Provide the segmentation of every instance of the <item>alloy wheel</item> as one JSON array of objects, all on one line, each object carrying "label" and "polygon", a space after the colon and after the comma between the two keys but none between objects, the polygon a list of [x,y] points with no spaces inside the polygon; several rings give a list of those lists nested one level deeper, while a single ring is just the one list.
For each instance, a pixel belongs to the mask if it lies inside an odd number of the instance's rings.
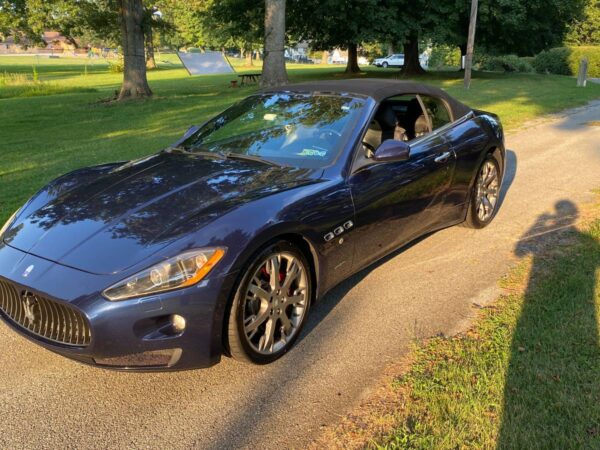
[{"label": "alloy wheel", "polygon": [[480,221],[487,222],[493,216],[499,196],[499,179],[497,166],[491,160],[487,160],[481,167],[477,181],[476,190],[476,203],[475,207],[477,215]]},{"label": "alloy wheel", "polygon": [[308,275],[307,270],[303,262],[290,252],[279,252],[270,255],[262,260],[253,274],[246,290],[243,311],[243,325],[245,338],[254,351],[264,355],[271,355],[283,349],[295,336],[300,328],[307,310],[308,302]]}]

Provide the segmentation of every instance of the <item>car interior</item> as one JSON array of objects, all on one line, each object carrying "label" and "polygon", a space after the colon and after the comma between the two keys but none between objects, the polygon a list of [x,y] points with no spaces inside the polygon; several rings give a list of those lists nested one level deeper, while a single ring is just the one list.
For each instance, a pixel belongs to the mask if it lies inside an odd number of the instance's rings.
[{"label": "car interior", "polygon": [[390,139],[400,140],[408,142],[425,135],[451,121],[447,108],[440,99],[413,95],[403,95],[386,99],[381,103],[372,120],[363,138],[364,157],[372,158],[374,152],[383,141]]}]

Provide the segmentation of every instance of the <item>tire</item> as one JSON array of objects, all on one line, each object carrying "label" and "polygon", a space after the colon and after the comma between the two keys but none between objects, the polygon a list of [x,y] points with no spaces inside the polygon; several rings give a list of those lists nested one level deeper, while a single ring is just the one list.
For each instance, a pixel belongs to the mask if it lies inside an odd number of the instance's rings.
[{"label": "tire", "polygon": [[388,64],[387,62],[383,62],[382,65],[383,68],[386,69],[388,68]]},{"label": "tire", "polygon": [[[279,241],[267,246],[252,258],[236,289],[229,314],[227,326],[227,345],[230,355],[237,360],[254,364],[267,364],[281,357],[291,348],[298,337],[306,320],[312,299],[312,283],[310,266],[303,252],[287,241]],[[277,276],[270,276],[275,272]]]},{"label": "tire", "polygon": [[479,229],[483,228],[490,224],[494,218],[498,209],[500,190],[502,182],[501,163],[498,157],[493,154],[488,154],[478,169],[470,198],[464,225],[470,228]]}]

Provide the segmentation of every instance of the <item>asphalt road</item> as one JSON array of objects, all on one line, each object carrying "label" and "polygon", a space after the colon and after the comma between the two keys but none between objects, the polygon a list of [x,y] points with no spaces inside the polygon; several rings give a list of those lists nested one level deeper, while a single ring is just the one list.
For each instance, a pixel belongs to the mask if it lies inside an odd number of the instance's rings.
[{"label": "asphalt road", "polygon": [[443,230],[428,237],[344,282],[313,309],[309,322],[297,347],[282,359],[267,367],[251,367],[228,359],[208,370],[160,374],[133,374],[110,372],[82,366],[37,347],[0,324],[0,448],[105,448],[109,447],[156,448],[276,448],[303,447],[319,433],[321,426],[332,424],[360,400],[388,364],[404,355],[413,338],[458,331],[466,325],[473,312],[473,303],[484,304],[497,296],[496,282],[512,264],[514,244],[542,213],[552,213],[557,200],[569,200],[577,204],[591,200],[590,189],[600,188],[600,126],[589,123],[600,120],[600,101],[591,106],[571,112],[569,116],[543,120],[507,138],[509,168],[504,187],[508,191],[495,222],[485,230],[475,231],[460,227]]}]

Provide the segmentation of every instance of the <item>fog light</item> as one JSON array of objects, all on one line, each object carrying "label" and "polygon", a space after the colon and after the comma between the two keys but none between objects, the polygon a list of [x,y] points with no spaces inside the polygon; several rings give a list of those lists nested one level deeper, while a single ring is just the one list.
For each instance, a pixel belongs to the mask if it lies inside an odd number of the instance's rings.
[{"label": "fog light", "polygon": [[166,349],[164,350],[158,350],[115,357],[107,358],[94,358],[94,361],[99,365],[111,367],[128,368],[141,367],[171,367],[177,363],[181,357],[182,351],[181,349]]},{"label": "fog light", "polygon": [[175,314],[170,316],[169,320],[170,320],[173,332],[173,334],[179,335],[180,334],[185,330],[186,324],[186,320],[182,316]]}]

